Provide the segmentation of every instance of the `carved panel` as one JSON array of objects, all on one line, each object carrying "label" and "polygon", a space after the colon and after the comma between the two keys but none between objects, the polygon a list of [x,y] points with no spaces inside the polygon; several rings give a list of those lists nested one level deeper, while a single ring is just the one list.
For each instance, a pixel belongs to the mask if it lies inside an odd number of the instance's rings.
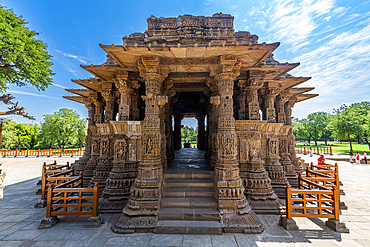
[{"label": "carved panel", "polygon": [[114,147],[115,157],[116,160],[126,160],[127,154],[127,144],[126,140],[116,140]]}]

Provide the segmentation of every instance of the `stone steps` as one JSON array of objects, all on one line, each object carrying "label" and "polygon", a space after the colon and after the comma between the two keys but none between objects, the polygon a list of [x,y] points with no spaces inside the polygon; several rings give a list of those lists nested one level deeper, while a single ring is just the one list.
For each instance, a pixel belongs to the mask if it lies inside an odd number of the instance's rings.
[{"label": "stone steps", "polygon": [[218,221],[194,221],[174,220],[161,220],[157,222],[156,231],[157,234],[200,234],[217,235],[222,234],[222,224]]},{"label": "stone steps", "polygon": [[185,180],[169,179],[165,179],[163,183],[163,188],[214,188],[214,181],[210,180],[191,180],[183,179]]},{"label": "stone steps", "polygon": [[220,220],[219,211],[215,209],[203,209],[195,208],[197,209],[183,208],[161,208],[158,213],[158,219],[161,220],[175,220],[196,221],[218,221]]},{"label": "stone steps", "polygon": [[221,234],[223,230],[220,220],[220,215],[217,207],[217,203],[215,191],[215,185],[212,171],[204,170],[194,171],[190,170],[178,171],[168,171],[164,174],[164,178],[162,192],[162,198],[160,204],[160,209],[158,212],[158,222],[156,228],[156,233],[179,234]]},{"label": "stone steps", "polygon": [[215,198],[162,198],[161,203],[161,208],[189,208],[193,209],[198,208],[209,208],[213,209],[217,208],[217,202]]},{"label": "stone steps", "polygon": [[212,188],[164,188],[162,192],[162,198],[215,198],[215,190]]}]

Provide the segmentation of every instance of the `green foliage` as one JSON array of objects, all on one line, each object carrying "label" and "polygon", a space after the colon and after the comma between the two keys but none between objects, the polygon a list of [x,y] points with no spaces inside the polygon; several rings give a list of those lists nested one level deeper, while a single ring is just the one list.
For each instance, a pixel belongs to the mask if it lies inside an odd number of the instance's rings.
[{"label": "green foliage", "polygon": [[349,148],[352,149],[352,139],[357,138],[359,143],[362,138],[370,148],[370,103],[366,101],[358,103],[354,103],[349,106],[345,105],[346,104],[341,105],[339,109],[334,109],[332,116],[324,112],[318,112],[309,114],[306,118],[300,120],[298,119],[293,119],[293,132],[297,139],[304,140],[315,140],[315,146],[317,145],[317,141],[321,139],[325,141],[325,143],[331,138],[338,140],[348,140]]},{"label": "green foliage", "polygon": [[198,133],[198,127],[195,129],[191,127],[187,126],[183,126],[181,130],[182,141],[189,142],[196,142]]},{"label": "green foliage", "polygon": [[45,114],[41,125],[41,129],[40,136],[44,144],[49,144],[51,147],[55,142],[60,149],[64,149],[65,145],[69,142],[74,142],[78,141],[81,147],[83,142],[86,135],[87,126],[86,125],[86,121],[80,119],[80,115],[69,109],[63,108],[58,111],[52,114]]},{"label": "green foliage", "polygon": [[52,66],[51,57],[46,50],[47,46],[40,40],[36,39],[38,33],[30,30],[26,27],[27,22],[20,16],[16,16],[12,10],[9,10],[0,5],[0,87],[0,91],[5,91],[8,84],[15,84],[19,86],[23,86],[27,84],[32,84],[39,90],[43,90],[53,83],[51,77],[53,74],[50,68]]},{"label": "green foliage", "polygon": [[31,149],[36,146],[38,142],[38,138],[39,126],[36,124],[18,124],[14,121],[10,119],[5,119],[3,124],[3,128],[1,146],[2,149]]}]

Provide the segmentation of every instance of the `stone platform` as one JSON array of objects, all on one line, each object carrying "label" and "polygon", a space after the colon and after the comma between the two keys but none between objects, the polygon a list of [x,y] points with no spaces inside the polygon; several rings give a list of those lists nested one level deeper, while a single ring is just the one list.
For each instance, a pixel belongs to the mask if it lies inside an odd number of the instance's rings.
[{"label": "stone platform", "polygon": [[[35,195],[37,188],[36,184],[40,177],[42,160],[38,161],[5,167],[9,176],[4,192],[4,199],[0,201],[0,246],[115,246],[226,246],[230,247],[237,246],[347,246],[355,247],[360,246],[370,246],[370,210],[368,206],[370,202],[370,193],[367,189],[370,185],[370,166],[364,165],[354,165],[347,162],[338,162],[342,186],[347,195],[341,197],[350,209],[342,211],[341,219],[350,230],[349,234],[336,233],[325,226],[324,220],[316,219],[295,218],[300,230],[288,232],[278,225],[278,215],[258,215],[266,230],[261,234],[225,234],[221,235],[175,234],[134,234],[122,235],[113,233],[110,228],[120,214],[103,214],[104,223],[98,229],[89,229],[83,228],[89,217],[80,216],[76,217],[61,217],[61,222],[52,228],[45,230],[38,230],[37,226],[45,215],[45,209],[33,209],[34,202],[39,199],[39,195]],[[21,171],[32,168],[40,174],[25,173]],[[306,162],[311,162],[305,155]],[[318,160],[316,156],[311,161]]]}]

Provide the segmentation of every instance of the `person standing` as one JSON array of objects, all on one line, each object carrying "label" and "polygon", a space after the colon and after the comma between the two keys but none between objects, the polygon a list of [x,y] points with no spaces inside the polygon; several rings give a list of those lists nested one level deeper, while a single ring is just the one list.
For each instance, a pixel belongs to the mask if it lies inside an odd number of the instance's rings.
[{"label": "person standing", "polygon": [[314,156],[313,155],[313,151],[310,147],[309,152],[310,157]]},{"label": "person standing", "polygon": [[365,164],[367,164],[367,155],[365,151],[363,151],[364,161],[365,159]]},{"label": "person standing", "polygon": [[349,152],[350,158],[350,163],[353,163],[352,159],[353,157],[353,151],[351,148]]},{"label": "person standing", "polygon": [[323,154],[322,153],[318,159],[318,165],[324,165],[325,159]]},{"label": "person standing", "polygon": [[358,152],[359,151],[356,151],[355,156],[356,164],[360,164],[360,156]]}]

